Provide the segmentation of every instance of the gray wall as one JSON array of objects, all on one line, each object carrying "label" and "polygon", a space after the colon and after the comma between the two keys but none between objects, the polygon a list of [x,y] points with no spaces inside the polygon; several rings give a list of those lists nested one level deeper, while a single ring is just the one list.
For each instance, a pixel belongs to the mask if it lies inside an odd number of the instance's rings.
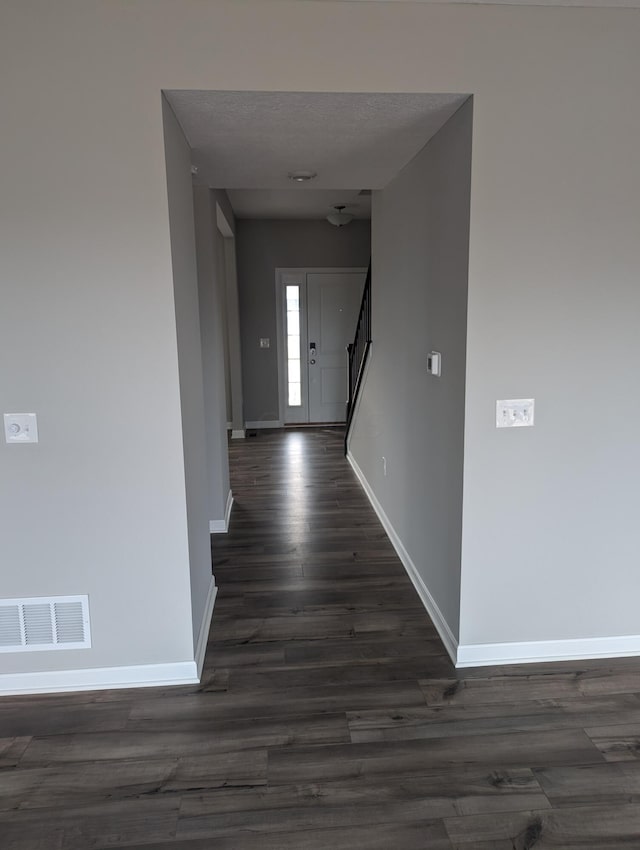
[{"label": "gray wall", "polygon": [[[602,84],[596,134],[585,102],[577,109],[566,78],[561,86],[572,106],[545,108],[546,122],[528,128],[539,151],[525,164],[516,139],[499,143],[491,159],[501,161],[502,176],[491,190],[478,165],[477,192],[486,196],[472,207],[471,266],[474,272],[470,288],[465,453],[461,621],[461,643],[468,645],[640,635],[639,592],[640,535],[638,484],[640,477],[640,249],[640,169],[633,159],[631,138],[640,138],[640,111],[637,102],[627,116],[616,113],[627,72],[617,51],[608,52],[608,83]],[[495,429],[495,399],[536,398],[536,426],[525,429]],[[598,87],[595,63],[580,76]],[[626,20],[640,39],[639,11]],[[526,187],[521,210],[507,204]],[[488,195],[493,196],[494,214],[488,214]],[[607,643],[592,648],[606,654]]]},{"label": "gray wall", "polygon": [[[238,220],[236,238],[242,354],[244,413],[246,421],[279,420],[277,341],[275,287],[275,268],[282,267],[367,267],[370,256],[370,221],[354,221],[345,227],[337,228],[324,221],[296,221]],[[270,349],[259,349],[260,337],[270,337],[271,345]]]},{"label": "gray wall", "polygon": [[220,300],[220,305],[224,319],[222,323],[223,345],[223,361],[225,392],[225,423],[231,423],[233,416],[232,397],[231,368],[229,342],[229,330],[227,296],[227,267],[225,243],[225,237],[217,229],[215,234],[216,268],[216,277],[218,281],[218,292]]},{"label": "gray wall", "polygon": [[[391,184],[373,195],[372,270],[373,345],[372,356],[351,436],[350,450],[454,635],[458,636],[460,585],[467,289],[472,119],[472,102],[470,98]],[[436,378],[426,372],[426,351],[433,349],[443,353],[442,377]],[[386,457],[386,477],[381,458]]]},{"label": "gray wall", "polygon": [[[183,460],[160,89],[473,92],[474,102],[468,319],[461,639],[467,641],[640,633],[637,510],[640,335],[636,332],[640,307],[640,173],[637,148],[640,135],[640,11],[631,9],[412,3],[303,3],[287,0],[137,1],[135,5],[67,0],[9,0],[0,11],[0,107],[3,123],[0,169],[0,394],[4,411],[38,411],[42,442],[33,447],[0,445],[0,563],[3,596],[90,592],[95,643],[91,652],[3,654],[3,669],[34,670],[186,659],[192,652]],[[531,430],[494,431],[495,399],[530,395],[537,397],[537,425]],[[304,61],[290,61],[301,32],[314,33],[304,44]],[[268,399],[251,412],[257,419],[273,402]]]},{"label": "gray wall", "polygon": [[244,405],[243,401],[241,344],[236,254],[236,238],[225,238],[225,278],[227,286],[227,325],[229,333],[229,354],[232,413],[231,420],[233,431],[237,437],[244,432]]},{"label": "gray wall", "polygon": [[202,351],[207,452],[206,473],[208,481],[208,520],[219,521],[224,519],[229,487],[229,472],[226,421],[226,399],[224,365],[224,337],[223,328],[226,324],[224,302],[226,279],[220,276],[220,264],[224,262],[224,252],[216,222],[216,195],[220,195],[203,186],[193,186],[193,193],[200,319],[200,332]]},{"label": "gray wall", "polygon": [[[22,76],[21,97],[0,95],[6,127],[0,158],[0,396],[2,412],[37,412],[40,442],[35,445],[8,445],[0,438],[0,597],[5,598],[76,594],[89,594],[93,645],[90,650],[2,653],[0,673],[24,673],[178,662],[193,659],[193,647],[182,432],[160,94],[156,91],[150,111],[133,133],[110,121],[110,143],[102,148],[99,172],[106,181],[89,191],[80,150],[97,152],[104,137],[104,112],[108,84],[95,79],[80,122],[70,121],[70,113],[43,95],[43,68],[30,80]],[[156,143],[153,179],[138,181],[136,162],[148,162],[147,139]],[[26,134],[30,135],[31,179],[19,165]],[[45,113],[49,115],[48,132],[35,132]],[[9,43],[0,45],[0,65],[8,58]],[[12,72],[4,65],[0,78],[6,81]],[[19,104],[31,102],[28,113]]]},{"label": "gray wall", "polygon": [[[195,645],[203,619],[211,577],[211,558],[209,534],[209,515],[210,493],[207,475],[207,442],[203,377],[203,352],[201,340],[200,310],[194,217],[194,202],[191,174],[190,148],[169,105],[163,97],[163,111],[171,251],[174,287],[183,441],[189,549],[193,636]],[[203,338],[208,342],[209,334],[206,309],[202,329]],[[207,375],[214,355],[207,349],[205,360]]]},{"label": "gray wall", "polygon": [[243,429],[243,412],[241,354],[241,346],[238,301],[238,291],[235,240],[236,223],[234,213],[226,191],[213,189],[212,194],[222,213],[225,221],[221,222],[222,232],[218,229],[217,238],[219,242],[220,280],[226,281],[223,294],[226,319],[222,326],[225,336],[225,376],[227,421],[237,433]]}]

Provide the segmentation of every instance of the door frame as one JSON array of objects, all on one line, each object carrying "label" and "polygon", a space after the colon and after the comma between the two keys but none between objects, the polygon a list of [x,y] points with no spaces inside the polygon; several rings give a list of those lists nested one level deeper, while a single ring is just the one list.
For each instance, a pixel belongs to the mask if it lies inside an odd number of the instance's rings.
[{"label": "door frame", "polygon": [[[283,425],[309,424],[307,340],[307,320],[306,275],[315,273],[326,274],[368,273],[366,267],[352,266],[354,267],[276,267],[275,272],[276,318],[277,332],[276,346],[277,350],[278,378],[279,418]],[[304,402],[301,409],[302,416],[299,422],[287,421],[286,389],[287,385],[286,374],[285,304],[283,279],[285,275],[300,276],[305,275],[303,291],[301,287],[300,311],[301,319],[301,373],[303,398]],[[302,368],[303,361],[306,368]]]}]

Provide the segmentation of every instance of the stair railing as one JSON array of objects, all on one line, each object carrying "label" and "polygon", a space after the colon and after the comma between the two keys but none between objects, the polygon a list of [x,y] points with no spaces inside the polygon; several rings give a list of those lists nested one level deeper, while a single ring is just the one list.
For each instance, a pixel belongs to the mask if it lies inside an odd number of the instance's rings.
[{"label": "stair railing", "polygon": [[346,415],[345,442],[345,455],[347,451],[347,441],[356,404],[371,343],[371,262],[368,269],[353,343],[347,346],[347,359],[348,393]]}]

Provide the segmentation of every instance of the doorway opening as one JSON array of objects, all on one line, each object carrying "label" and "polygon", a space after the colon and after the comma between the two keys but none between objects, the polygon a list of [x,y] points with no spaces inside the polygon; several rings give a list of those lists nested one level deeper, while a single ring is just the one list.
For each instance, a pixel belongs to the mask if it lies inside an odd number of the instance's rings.
[{"label": "doorway opening", "polygon": [[347,391],[346,346],[352,342],[366,276],[366,268],[276,269],[277,336],[280,419],[284,424],[339,424],[345,422]]}]

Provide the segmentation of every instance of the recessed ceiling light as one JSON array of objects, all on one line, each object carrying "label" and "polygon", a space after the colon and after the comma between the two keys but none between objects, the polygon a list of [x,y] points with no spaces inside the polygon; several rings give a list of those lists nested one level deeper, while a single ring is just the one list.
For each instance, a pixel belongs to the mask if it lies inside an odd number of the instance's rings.
[{"label": "recessed ceiling light", "polygon": [[302,183],[310,181],[317,177],[317,173],[313,171],[303,170],[293,171],[288,173],[288,178],[296,182]]}]

